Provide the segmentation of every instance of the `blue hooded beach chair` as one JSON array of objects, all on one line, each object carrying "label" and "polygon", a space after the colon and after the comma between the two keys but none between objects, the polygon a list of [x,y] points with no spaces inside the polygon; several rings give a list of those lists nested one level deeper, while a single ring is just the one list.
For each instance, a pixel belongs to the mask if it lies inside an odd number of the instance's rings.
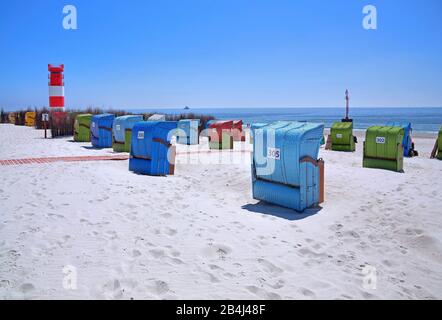
[{"label": "blue hooded beach chair", "polygon": [[253,137],[252,174],[252,184],[253,198],[296,210],[301,211],[309,207],[316,206],[323,201],[323,174],[324,164],[322,160],[317,160],[324,127],[324,124],[279,121],[273,123],[252,125]]},{"label": "blue hooded beach chair", "polygon": [[175,146],[171,146],[171,139],[176,133],[177,121],[145,121],[138,122],[133,126],[129,164],[129,170],[138,173],[149,175],[163,175],[174,174],[175,156]]},{"label": "blue hooded beach chair", "polygon": [[112,148],[112,126],[115,116],[116,115],[110,114],[101,114],[99,115],[95,115],[92,117],[90,130],[91,134],[91,142],[92,146],[99,148]]}]

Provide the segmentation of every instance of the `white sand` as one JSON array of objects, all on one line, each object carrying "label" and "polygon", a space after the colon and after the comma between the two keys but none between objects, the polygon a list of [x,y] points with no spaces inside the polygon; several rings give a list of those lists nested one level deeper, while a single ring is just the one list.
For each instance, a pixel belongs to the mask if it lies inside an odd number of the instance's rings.
[{"label": "white sand", "polygon": [[[245,152],[222,152],[225,160],[231,158],[235,164],[209,164],[219,160],[219,152],[198,155],[205,164],[185,164],[186,156],[180,154],[175,176],[163,177],[142,176],[129,172],[127,161],[33,164],[17,166],[0,166],[0,298],[48,299],[53,298],[84,299],[172,299],[253,299],[257,298],[284,299],[296,298],[355,299],[428,299],[442,298],[442,161],[428,159],[435,137],[414,139],[421,156],[405,160],[405,174],[361,167],[362,135],[356,153],[343,153],[321,150],[320,156],[326,160],[326,201],[320,210],[308,210],[303,215],[287,209],[260,203],[252,199],[249,154]],[[44,140],[42,131],[9,125],[0,125],[0,160],[29,157],[110,154],[110,149],[93,150],[82,148],[88,144],[69,142],[70,138]],[[76,291],[63,288],[63,269],[67,264],[76,267],[78,283]],[[364,269],[368,265],[377,269],[376,289],[364,286]],[[251,147],[246,143],[235,143],[236,150]],[[179,145],[177,150],[182,153],[188,147]],[[207,150],[206,139],[201,150]]]}]

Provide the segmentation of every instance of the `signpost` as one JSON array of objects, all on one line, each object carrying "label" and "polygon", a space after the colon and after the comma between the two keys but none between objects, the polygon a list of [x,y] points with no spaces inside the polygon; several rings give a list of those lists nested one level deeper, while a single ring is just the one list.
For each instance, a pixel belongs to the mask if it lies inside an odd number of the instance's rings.
[{"label": "signpost", "polygon": [[47,123],[49,120],[49,114],[45,113],[43,113],[42,116],[42,121],[44,126],[45,134],[45,140],[47,137]]},{"label": "signpost", "polygon": [[346,107],[346,114],[344,119],[342,119],[342,122],[353,122],[353,120],[349,118],[349,94],[348,90],[345,91]]}]

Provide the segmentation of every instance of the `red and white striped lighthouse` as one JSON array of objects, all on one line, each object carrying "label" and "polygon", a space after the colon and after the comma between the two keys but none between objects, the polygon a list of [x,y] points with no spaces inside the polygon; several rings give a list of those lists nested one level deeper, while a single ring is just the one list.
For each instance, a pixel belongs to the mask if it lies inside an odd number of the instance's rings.
[{"label": "red and white striped lighthouse", "polygon": [[64,109],[64,74],[63,76],[64,68],[64,64],[58,65],[54,65],[48,64],[48,71],[50,72],[49,77],[49,105],[51,110]]}]

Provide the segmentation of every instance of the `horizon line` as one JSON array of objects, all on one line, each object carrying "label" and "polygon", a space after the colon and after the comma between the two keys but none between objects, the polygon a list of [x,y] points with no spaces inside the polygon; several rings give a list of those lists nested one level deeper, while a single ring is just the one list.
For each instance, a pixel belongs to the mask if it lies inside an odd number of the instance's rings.
[{"label": "horizon line", "polygon": [[[341,108],[345,109],[345,106],[192,106],[176,106],[172,107],[168,106],[146,107],[120,107],[101,105],[103,106],[89,106],[83,107],[65,106],[65,110],[78,109],[97,108],[107,110],[168,110],[185,110],[187,111],[195,109],[302,109],[318,109],[322,108],[327,109],[336,109]],[[351,106],[350,109],[378,109],[387,108],[398,109],[402,108],[407,109],[420,109],[424,108],[431,109],[438,109],[442,108],[442,104],[441,106]],[[50,109],[50,106],[41,106],[37,107],[33,106],[21,107],[0,107],[0,110],[7,111],[18,111],[28,109]],[[185,109],[187,107],[190,109]]]}]

